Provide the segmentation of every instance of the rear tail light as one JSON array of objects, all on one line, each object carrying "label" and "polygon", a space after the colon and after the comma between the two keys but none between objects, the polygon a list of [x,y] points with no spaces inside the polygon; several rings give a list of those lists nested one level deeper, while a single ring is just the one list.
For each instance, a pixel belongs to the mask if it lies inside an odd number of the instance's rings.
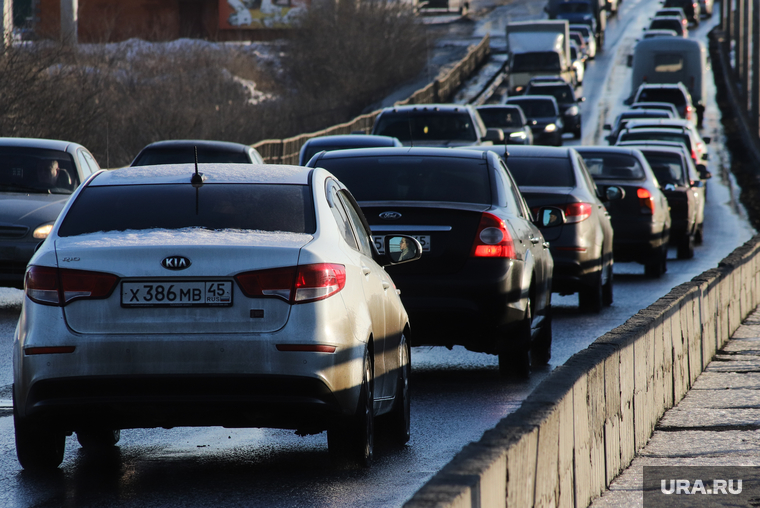
[{"label": "rear tail light", "polygon": [[235,278],[244,294],[249,297],[265,297],[269,296],[282,298],[292,304],[305,303],[324,299],[342,290],[345,285],[346,275],[345,265],[321,263],[315,264],[255,271],[238,274]]},{"label": "rear tail light", "polygon": [[692,115],[695,109],[693,106],[688,106],[687,104],[685,112],[686,114],[686,120],[692,120]]},{"label": "rear tail light", "polygon": [[514,247],[513,240],[503,220],[489,213],[483,213],[478,228],[471,252],[470,257],[485,257],[508,258],[514,259],[516,257]]},{"label": "rear tail light", "polygon": [[108,298],[114,290],[119,279],[116,275],[106,273],[89,271],[62,269],[52,267],[30,266],[26,272],[25,281],[25,294],[33,301],[40,304],[58,306],[64,306],[77,299],[101,299]]},{"label": "rear tail light", "polygon": [[695,163],[696,164],[698,159],[697,158],[697,153],[695,149],[693,147],[691,150],[691,156]]},{"label": "rear tail light", "polygon": [[637,188],[637,197],[639,198],[641,209],[641,213],[650,215],[654,215],[654,200],[651,194],[647,189],[643,188]]},{"label": "rear tail light", "polygon": [[591,216],[592,210],[592,205],[588,203],[579,202],[581,203],[571,203],[565,206],[566,223],[577,223],[587,219]]}]

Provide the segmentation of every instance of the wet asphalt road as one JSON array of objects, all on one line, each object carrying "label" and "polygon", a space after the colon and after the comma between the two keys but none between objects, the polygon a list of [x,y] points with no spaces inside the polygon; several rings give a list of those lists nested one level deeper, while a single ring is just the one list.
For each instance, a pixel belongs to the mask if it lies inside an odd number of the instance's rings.
[{"label": "wet asphalt road", "polygon": [[[519,404],[551,369],[679,284],[712,267],[754,233],[736,203],[738,192],[725,172],[728,160],[722,149],[722,132],[715,103],[711,103],[706,112],[705,135],[712,136],[710,169],[715,177],[711,181],[704,229],[705,243],[697,247],[694,260],[675,260],[675,250],[670,251],[667,274],[658,280],[644,278],[642,265],[617,263],[615,267],[615,303],[598,315],[578,313],[577,296],[553,297],[555,310],[553,359],[549,368],[534,373],[528,382],[508,382],[499,378],[496,357],[442,348],[415,348],[412,352],[412,438],[405,450],[393,450],[379,437],[375,464],[371,470],[338,471],[330,467],[325,434],[301,438],[288,431],[262,429],[184,428],[122,431],[122,439],[113,453],[102,457],[84,453],[74,438],[68,438],[64,462],[57,473],[39,476],[22,471],[15,458],[12,417],[0,412],[0,506],[9,507],[164,507],[251,506],[274,507],[399,507],[468,442],[476,440]],[[589,67],[583,89],[584,144],[595,144],[603,133],[599,126],[614,119],[628,93],[629,72],[624,60],[655,4],[654,0],[627,0],[621,4],[621,14],[609,21],[606,49]],[[18,313],[19,292],[0,289],[0,398],[10,398],[12,333]],[[541,14],[534,3],[525,0],[497,8],[492,14],[517,20]],[[477,31],[499,23],[486,20],[477,23],[459,22],[451,26],[452,33],[462,32],[464,23]],[[716,18],[691,33],[703,39]]]}]

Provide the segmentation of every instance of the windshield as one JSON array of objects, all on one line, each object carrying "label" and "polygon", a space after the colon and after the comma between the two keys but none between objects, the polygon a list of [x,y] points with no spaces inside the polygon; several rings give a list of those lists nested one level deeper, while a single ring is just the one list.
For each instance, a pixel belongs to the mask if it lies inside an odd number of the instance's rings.
[{"label": "windshield", "polygon": [[525,72],[540,71],[557,73],[562,71],[560,63],[560,57],[558,53],[554,52],[532,52],[528,53],[517,53],[513,55],[514,57],[511,67],[511,72]]},{"label": "windshield", "polygon": [[510,171],[519,187],[530,186],[575,187],[575,181],[573,169],[569,159],[565,158],[549,158],[529,157],[509,156],[507,159],[507,165]]},{"label": "windshield", "polygon": [[525,95],[551,95],[561,104],[574,103],[576,100],[571,86],[567,84],[563,84],[559,85],[552,85],[530,86]]},{"label": "windshield", "polygon": [[80,179],[72,158],[68,153],[60,151],[25,147],[0,147],[0,191],[49,194],[70,194],[80,185]]},{"label": "windshield", "polygon": [[379,119],[373,134],[395,137],[402,141],[455,141],[455,140],[472,142],[479,141],[470,114],[457,112],[440,112],[427,114],[414,113],[414,114],[399,113],[383,114]]},{"label": "windshield", "polygon": [[567,2],[559,5],[558,10],[561,13],[591,13],[591,7],[590,3],[586,2]]},{"label": "windshield", "polygon": [[683,159],[678,154],[667,154],[660,152],[649,152],[642,150],[642,152],[649,163],[660,185],[664,186],[668,184],[679,185],[684,185]]},{"label": "windshield", "polygon": [[621,154],[587,152],[583,152],[581,155],[591,175],[596,179],[637,180],[642,180],[645,176],[644,170],[638,159],[632,156]]},{"label": "windshield", "polygon": [[526,117],[530,118],[551,117],[557,116],[558,113],[550,99],[542,100],[520,100],[515,102],[521,107]]},{"label": "windshield", "polygon": [[265,231],[282,231],[300,233],[312,233],[316,231],[316,221],[312,195],[308,186],[299,185],[243,184],[205,184],[197,190],[189,184],[160,185],[89,186],[81,192],[67,214],[59,230],[59,236],[64,237],[96,232],[157,229],[179,229],[195,227],[217,230],[231,229]]},{"label": "windshield", "polygon": [[[194,147],[186,147],[158,148],[148,148],[143,150],[131,165],[134,166],[144,166],[185,163],[195,163],[195,152]],[[251,161],[245,152],[210,148],[198,147],[198,163],[250,163]]]},{"label": "windshield", "polygon": [[523,122],[519,110],[516,108],[486,108],[482,109],[477,109],[483,121],[488,128],[517,127],[523,127]]},{"label": "windshield", "polygon": [[491,204],[492,200],[487,162],[480,158],[394,156],[379,157],[322,158],[319,162],[319,166],[329,171],[346,185],[357,201],[436,201]]}]

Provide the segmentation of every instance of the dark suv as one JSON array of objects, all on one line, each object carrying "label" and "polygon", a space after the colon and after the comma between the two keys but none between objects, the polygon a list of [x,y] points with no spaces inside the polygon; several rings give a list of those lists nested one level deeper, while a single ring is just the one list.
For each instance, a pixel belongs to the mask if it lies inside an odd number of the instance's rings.
[{"label": "dark suv", "polygon": [[504,138],[503,132],[499,129],[487,129],[474,106],[451,104],[429,104],[423,105],[396,106],[383,109],[376,118],[371,134],[396,137],[406,146],[451,147],[498,143],[502,143]]},{"label": "dark suv", "polygon": [[690,24],[699,27],[701,15],[701,8],[699,2],[692,0],[665,0],[663,7],[678,7],[682,8]]},{"label": "dark suv", "polygon": [[585,101],[585,97],[576,98],[573,87],[570,84],[564,83],[530,83],[527,88],[525,94],[526,96],[545,95],[550,95],[555,97],[564,121],[564,128],[565,132],[571,132],[574,138],[581,138],[581,113],[579,107],[579,103]]}]

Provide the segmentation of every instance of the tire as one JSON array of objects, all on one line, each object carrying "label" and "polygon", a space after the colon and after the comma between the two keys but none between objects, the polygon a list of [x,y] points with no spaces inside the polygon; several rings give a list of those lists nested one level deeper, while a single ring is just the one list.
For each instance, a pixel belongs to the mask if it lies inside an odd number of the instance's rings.
[{"label": "tire", "polygon": [[677,249],[677,255],[678,259],[692,259],[694,256],[694,234],[689,234],[679,241]]},{"label": "tire", "polygon": [[410,405],[409,382],[411,371],[411,362],[409,346],[404,335],[402,333],[400,348],[400,364],[399,375],[397,383],[396,398],[393,409],[389,416],[391,435],[393,442],[399,446],[405,445],[410,439]]},{"label": "tire", "polygon": [[604,306],[611,306],[613,302],[613,289],[614,279],[612,265],[609,270],[608,278],[607,283],[603,285],[602,290],[602,302]]},{"label": "tire", "polygon": [[663,245],[659,254],[653,258],[649,262],[645,264],[645,275],[652,278],[660,278],[667,270],[667,246]]},{"label": "tire", "polygon": [[583,287],[579,292],[579,307],[584,311],[595,313],[601,312],[603,305],[603,289],[601,271],[600,271],[591,287]]},{"label": "tire", "polygon": [[539,333],[531,347],[530,356],[531,365],[538,366],[544,366],[548,364],[551,358],[552,332],[552,320],[551,307],[549,306],[546,310],[546,315],[544,319],[544,322]]},{"label": "tire", "polygon": [[509,378],[522,379],[528,378],[530,373],[530,364],[531,358],[530,354],[531,338],[532,316],[531,301],[528,299],[525,316],[516,329],[517,338],[515,339],[516,347],[510,345],[508,341],[504,340],[498,355],[499,371],[501,376]]},{"label": "tire", "polygon": [[104,429],[89,429],[87,430],[80,430],[76,432],[78,441],[83,448],[93,450],[110,448],[116,445],[120,439],[120,430]]},{"label": "tire", "polygon": [[372,462],[374,451],[374,429],[373,366],[369,351],[365,348],[363,372],[363,376],[359,399],[355,415],[344,421],[329,426],[327,435],[328,441],[328,451],[332,460],[339,465],[346,465],[354,467],[369,468]]},{"label": "tire", "polygon": [[19,417],[14,403],[14,419],[16,451],[19,462],[24,469],[35,471],[52,470],[57,468],[62,463],[65,449],[65,434],[51,427],[30,423],[25,419]]}]

